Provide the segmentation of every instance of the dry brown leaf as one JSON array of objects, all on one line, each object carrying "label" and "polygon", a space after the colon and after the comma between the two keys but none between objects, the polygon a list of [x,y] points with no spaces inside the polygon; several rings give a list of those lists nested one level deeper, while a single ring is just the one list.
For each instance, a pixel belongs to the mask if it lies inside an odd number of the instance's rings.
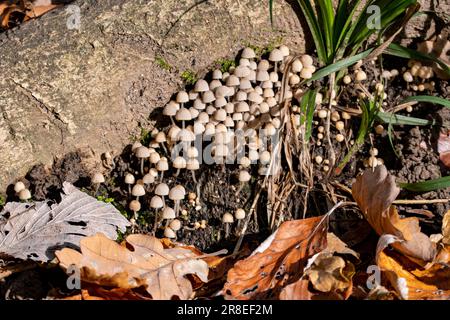
[{"label": "dry brown leaf", "polygon": [[345,243],[338,237],[333,233],[329,232],[328,234],[327,232],[327,248],[321,253],[327,253],[334,254],[332,253],[347,254],[352,255],[358,259],[359,259],[360,254],[356,252],[348,247],[346,243]]},{"label": "dry brown leaf", "polygon": [[[377,261],[378,265],[402,299],[415,300],[445,300],[450,299],[450,269],[449,260],[445,263],[441,262],[433,263],[429,268],[423,268],[399,253],[394,251],[383,250],[378,253]],[[448,251],[448,248],[444,250]]]},{"label": "dry brown leaf", "polygon": [[189,250],[181,248],[164,249],[160,241],[156,238],[145,235],[131,235],[126,238],[127,246],[131,247],[133,252],[100,234],[90,237],[86,237],[80,241],[81,253],[72,249],[66,248],[55,253],[60,262],[60,266],[65,269],[72,265],[78,266],[83,281],[100,285],[128,289],[144,286],[154,300],[164,300],[171,299],[176,296],[182,299],[188,299],[192,297],[193,291],[191,283],[185,276],[189,274],[195,275],[204,282],[208,282],[208,265],[204,261],[197,259],[195,254]]},{"label": "dry brown leaf", "polygon": [[314,294],[310,291],[308,287],[309,285],[309,281],[305,279],[301,279],[289,285],[288,285],[284,288],[282,290],[279,297],[280,300],[313,300],[314,296]]},{"label": "dry brown leaf", "polygon": [[347,291],[352,285],[351,279],[354,273],[354,268],[351,263],[347,263],[343,258],[326,253],[320,253],[315,258],[310,267],[305,270],[305,275],[307,275],[313,286],[317,290],[326,293],[340,291],[340,292]]},{"label": "dry brown leaf", "polygon": [[427,261],[432,261],[436,253],[435,244],[431,242],[428,236],[420,232],[419,220],[415,217],[403,218],[400,217],[395,206],[391,205],[401,190],[395,184],[395,178],[389,174],[385,166],[377,166],[374,170],[368,169],[361,175],[357,177],[356,181],[352,187],[352,194],[365,217],[370,224],[379,235],[390,234],[395,236],[403,241],[392,244],[396,249],[409,256]]},{"label": "dry brown leaf", "polygon": [[227,282],[224,287],[224,291],[227,299],[238,299],[243,300],[269,298],[270,296],[277,297],[281,289],[290,281],[295,281],[299,278],[303,271],[304,266],[308,258],[324,249],[326,245],[327,222],[325,216],[320,216],[306,219],[289,221],[283,223],[274,234],[273,234],[249,257],[243,260],[238,261],[228,273]]}]

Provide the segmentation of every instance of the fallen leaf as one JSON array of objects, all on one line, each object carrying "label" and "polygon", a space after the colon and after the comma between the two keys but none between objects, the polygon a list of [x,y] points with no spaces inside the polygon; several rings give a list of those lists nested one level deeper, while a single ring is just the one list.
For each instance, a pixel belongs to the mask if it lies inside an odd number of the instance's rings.
[{"label": "fallen leaf", "polygon": [[162,243],[155,237],[144,235],[131,235],[126,238],[127,247],[122,246],[100,234],[90,237],[86,237],[80,241],[81,253],[72,249],[66,248],[56,252],[61,267],[66,270],[74,264],[79,270],[83,281],[100,285],[125,289],[144,287],[154,300],[167,300],[177,297],[184,300],[192,297],[193,291],[191,283],[185,276],[189,274],[195,275],[203,282],[208,282],[208,264],[202,260],[196,259],[197,255],[190,250],[181,248],[164,249]]},{"label": "fallen leaf", "polygon": [[369,169],[365,170],[363,174],[357,177],[356,181],[352,187],[352,194],[368,222],[379,235],[390,234],[395,236],[403,241],[392,244],[396,249],[409,256],[427,261],[432,261],[436,253],[435,244],[430,240],[428,236],[420,232],[419,220],[415,217],[403,218],[400,217],[395,206],[391,205],[398,195],[400,190],[395,183],[395,179],[387,171],[386,167],[384,165],[378,166],[373,170]]},{"label": "fallen leaf", "polygon": [[83,237],[93,235],[100,232],[112,239],[117,239],[117,229],[124,232],[130,224],[122,214],[112,205],[101,202],[79,190],[65,181],[63,187],[62,202],[49,206],[46,201],[25,203],[15,202],[7,203],[0,213],[0,252],[16,258],[33,260],[45,262],[54,259],[54,251],[59,248],[69,246],[78,247],[80,241]]},{"label": "fallen leaf", "polygon": [[445,214],[442,221],[442,235],[443,237],[442,242],[445,244],[450,245],[450,210],[445,213]]},{"label": "fallen leaf", "polygon": [[450,299],[450,267],[448,263],[433,263],[429,268],[424,268],[416,264],[405,256],[395,251],[382,250],[378,255],[377,260],[378,265],[402,299],[415,300],[446,300]]},{"label": "fallen leaf", "polygon": [[338,256],[333,256],[327,253],[319,253],[312,263],[310,267],[305,269],[305,275],[307,275],[313,286],[317,290],[326,293],[340,291],[342,292],[352,286],[351,278],[354,273],[354,266],[350,263],[346,263],[344,259]]},{"label": "fallen leaf", "polygon": [[314,294],[310,291],[308,287],[309,285],[309,281],[304,279],[301,279],[297,281],[284,287],[281,292],[279,298],[281,300],[313,300],[314,296]]},{"label": "fallen leaf", "polygon": [[327,233],[327,246],[322,253],[328,253],[332,254],[335,253],[344,254],[348,254],[353,256],[358,259],[359,259],[360,254],[356,252],[348,247],[346,243],[345,243],[333,233],[328,232],[330,233]]},{"label": "fallen leaf", "polygon": [[277,297],[282,288],[289,283],[297,280],[301,276],[305,264],[308,258],[326,248],[326,234],[328,225],[325,216],[320,216],[306,219],[289,221],[283,223],[274,234],[273,234],[256,249],[251,256],[243,260],[238,261],[228,273],[227,281],[224,287],[225,297],[228,299],[238,299],[243,300],[269,298],[269,296]]}]

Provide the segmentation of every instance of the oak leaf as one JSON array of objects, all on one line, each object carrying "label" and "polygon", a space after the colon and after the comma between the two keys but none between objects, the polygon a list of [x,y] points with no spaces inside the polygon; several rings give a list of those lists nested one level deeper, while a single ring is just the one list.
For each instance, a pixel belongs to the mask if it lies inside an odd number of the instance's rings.
[{"label": "oak leaf", "polygon": [[398,195],[400,191],[399,187],[395,184],[395,179],[387,171],[386,166],[378,166],[373,170],[368,168],[362,175],[358,176],[352,187],[352,194],[365,217],[374,230],[380,235],[389,234],[398,237],[401,241],[394,243],[393,246],[401,252],[412,257],[427,261],[432,261],[436,253],[435,244],[431,241],[429,237],[420,231],[419,221],[416,217],[401,218],[398,213],[396,207],[391,205]]},{"label": "oak leaf", "polygon": [[137,234],[128,236],[126,240],[126,246],[122,246],[100,234],[90,237],[86,237],[80,241],[81,253],[72,249],[66,248],[56,252],[61,267],[66,270],[73,265],[79,269],[83,281],[104,286],[123,288],[123,289],[136,288],[143,286],[154,300],[167,300],[177,297],[181,299],[188,299],[192,297],[193,291],[191,283],[185,276],[189,274],[197,276],[203,282],[208,282],[208,264],[202,260],[196,258],[199,256],[190,250],[182,248],[175,248],[165,249],[160,241],[155,237]]},{"label": "oak leaf", "polygon": [[285,222],[267,239],[255,250],[251,256],[236,263],[233,268],[228,271],[227,281],[224,287],[224,291],[227,299],[237,299],[244,300],[277,297],[282,288],[290,282],[298,280],[302,274],[303,270],[308,258],[326,248],[327,221],[325,216],[320,216],[306,219],[289,221]]}]

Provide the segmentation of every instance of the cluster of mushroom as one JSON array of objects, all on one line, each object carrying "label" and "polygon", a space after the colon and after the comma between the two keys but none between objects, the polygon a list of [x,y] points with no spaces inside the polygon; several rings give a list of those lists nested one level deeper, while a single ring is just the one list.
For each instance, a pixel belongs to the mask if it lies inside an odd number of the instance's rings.
[{"label": "cluster of mushroom", "polygon": [[32,196],[30,191],[25,185],[22,181],[19,181],[15,183],[14,187],[14,191],[21,201],[26,201],[30,199],[31,199]]},{"label": "cluster of mushroom", "polygon": [[[256,130],[246,130],[248,123],[259,117],[263,121],[262,132],[265,136],[273,136],[281,124],[279,111],[275,107],[280,94],[282,72],[279,71],[289,56],[289,48],[283,45],[271,52],[267,60],[263,59],[257,60],[254,50],[246,47],[242,52],[238,66],[230,68],[229,72],[223,72],[217,69],[212,72],[211,82],[201,78],[189,92],[183,91],[178,92],[175,99],[169,102],[163,110],[163,114],[171,118],[172,124],[168,131],[167,137],[170,152],[173,147],[182,145],[184,152],[184,156],[178,156],[174,159],[172,164],[175,168],[191,170],[195,182],[194,171],[199,169],[199,162],[197,158],[199,152],[192,144],[197,137],[201,137],[202,141],[213,140],[212,155],[216,164],[223,164],[230,159],[234,159],[236,151],[248,148],[247,152],[240,163],[245,169],[249,159],[252,164],[258,161],[263,165],[270,163],[270,150],[264,148]],[[293,87],[300,82],[301,78],[306,79],[310,78],[315,70],[312,58],[304,54],[300,59],[296,59],[293,63],[292,71],[289,75],[289,82]],[[240,129],[243,134],[243,141],[239,140],[235,149],[236,134]],[[288,90],[287,95],[292,96],[292,91]]]},{"label": "cluster of mushroom", "polygon": [[377,158],[378,154],[378,149],[373,147],[369,150],[370,157],[366,159],[363,160],[363,165],[366,167],[374,168],[377,166],[382,165],[384,164],[384,160],[380,158]]},{"label": "cluster of mushroom", "polygon": [[430,80],[434,75],[433,67],[429,66],[422,65],[422,63],[418,61],[410,60],[408,64],[409,69],[403,68],[403,78],[407,83],[410,88],[415,91],[419,91],[421,92],[427,90],[431,91],[434,90],[435,82]]}]

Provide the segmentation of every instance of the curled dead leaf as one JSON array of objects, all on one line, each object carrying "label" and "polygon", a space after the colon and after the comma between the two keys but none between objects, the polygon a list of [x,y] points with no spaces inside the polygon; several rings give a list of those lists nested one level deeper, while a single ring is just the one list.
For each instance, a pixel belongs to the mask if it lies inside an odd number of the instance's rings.
[{"label": "curled dead leaf", "polygon": [[203,282],[208,282],[208,264],[202,260],[196,259],[197,255],[190,250],[179,248],[164,249],[160,241],[153,237],[145,235],[131,235],[126,238],[127,247],[122,246],[100,234],[90,237],[86,237],[80,241],[81,253],[72,249],[66,248],[56,252],[61,267],[67,270],[70,266],[74,266],[80,270],[81,279],[86,282],[106,286],[127,289],[144,286],[154,300],[167,300],[176,297],[183,299],[188,299],[192,297],[193,291],[191,283],[185,276],[191,274],[195,275]]},{"label": "curled dead leaf", "polygon": [[317,290],[325,293],[330,292],[343,291],[351,287],[352,284],[351,279],[354,273],[354,268],[351,263],[347,263],[343,258],[325,253],[319,253],[311,264],[311,266],[305,270],[305,275],[307,275],[313,286]]},{"label": "curled dead leaf", "polygon": [[282,288],[290,281],[296,281],[301,276],[304,267],[308,258],[324,249],[326,245],[327,222],[325,216],[320,216],[306,219],[289,221],[283,223],[274,234],[271,235],[260,247],[255,250],[251,256],[243,260],[238,261],[228,273],[227,281],[224,287],[225,297],[228,299],[238,299],[242,300],[253,299],[259,299],[273,297],[277,297]]},{"label": "curled dead leaf", "polygon": [[419,221],[416,217],[401,218],[398,213],[396,207],[391,205],[401,190],[395,183],[394,177],[389,174],[385,166],[377,166],[374,170],[368,169],[361,175],[357,177],[356,181],[352,187],[352,194],[368,222],[379,235],[390,234],[402,240],[393,244],[395,248],[406,255],[426,261],[432,261],[435,256],[436,252],[435,244],[424,234],[420,230]]}]

